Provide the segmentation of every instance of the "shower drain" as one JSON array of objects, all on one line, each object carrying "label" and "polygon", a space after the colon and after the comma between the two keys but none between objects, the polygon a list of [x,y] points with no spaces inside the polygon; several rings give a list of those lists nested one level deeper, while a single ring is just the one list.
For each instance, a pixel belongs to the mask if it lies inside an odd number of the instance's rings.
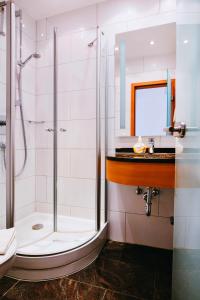
[{"label": "shower drain", "polygon": [[35,230],[39,230],[43,228],[45,226],[42,224],[36,224],[32,226],[32,229]]}]

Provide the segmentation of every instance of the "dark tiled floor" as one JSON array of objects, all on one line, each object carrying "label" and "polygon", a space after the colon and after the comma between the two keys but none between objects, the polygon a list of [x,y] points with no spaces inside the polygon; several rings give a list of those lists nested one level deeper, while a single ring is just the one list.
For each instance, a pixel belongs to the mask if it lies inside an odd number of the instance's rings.
[{"label": "dark tiled floor", "polygon": [[68,277],[51,281],[35,283],[17,281],[7,278],[0,279],[0,299],[6,300],[171,300],[171,280],[172,258],[172,252],[167,250],[163,250],[152,248],[119,243],[108,241],[99,258],[92,264],[84,270]]}]

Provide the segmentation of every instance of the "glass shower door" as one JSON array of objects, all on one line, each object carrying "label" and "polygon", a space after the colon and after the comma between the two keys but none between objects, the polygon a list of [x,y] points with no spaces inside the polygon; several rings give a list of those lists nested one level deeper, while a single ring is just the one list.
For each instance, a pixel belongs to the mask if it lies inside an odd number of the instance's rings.
[{"label": "glass shower door", "polygon": [[173,268],[173,283],[172,300],[196,300],[200,299],[200,205],[200,97],[200,61],[199,57],[200,49],[200,1],[192,0],[191,1],[177,0],[177,7],[178,12],[177,17],[177,86],[176,121],[186,123],[187,129],[185,138],[176,140],[176,180],[175,203],[174,247]]},{"label": "glass shower door", "polygon": [[5,25],[6,18],[6,14],[5,7],[0,7],[0,229],[2,229],[6,227],[6,182],[5,161],[5,157],[6,135],[6,128],[5,124],[6,118],[6,62],[5,64],[6,58],[6,23]]},{"label": "glass shower door", "polygon": [[96,184],[96,74],[97,68],[96,44],[91,48],[87,44],[96,38],[96,29],[91,32],[84,31],[60,34],[58,29],[58,116],[58,200],[58,232],[63,233],[63,239],[68,239],[67,250],[77,247],[91,239],[95,234],[95,222],[96,214],[95,210]]}]

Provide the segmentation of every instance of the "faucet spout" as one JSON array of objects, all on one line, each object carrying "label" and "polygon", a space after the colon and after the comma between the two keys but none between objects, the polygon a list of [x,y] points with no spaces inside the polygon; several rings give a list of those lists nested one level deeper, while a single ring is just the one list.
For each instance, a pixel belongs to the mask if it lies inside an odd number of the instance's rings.
[{"label": "faucet spout", "polygon": [[154,138],[150,138],[148,139],[149,149],[149,153],[152,154],[154,153],[155,142]]}]

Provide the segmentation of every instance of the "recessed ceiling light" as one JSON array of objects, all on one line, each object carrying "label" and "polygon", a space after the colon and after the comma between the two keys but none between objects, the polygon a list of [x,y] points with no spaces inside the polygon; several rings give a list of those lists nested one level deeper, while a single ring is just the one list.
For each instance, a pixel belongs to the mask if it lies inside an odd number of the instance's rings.
[{"label": "recessed ceiling light", "polygon": [[155,43],[152,39],[150,42],[150,45],[154,45]]},{"label": "recessed ceiling light", "polygon": [[23,22],[22,27],[25,28],[25,24]]},{"label": "recessed ceiling light", "polygon": [[119,51],[119,47],[115,47],[115,50],[116,52]]},{"label": "recessed ceiling light", "polygon": [[44,37],[44,35],[45,34],[41,33],[41,37]]},{"label": "recessed ceiling light", "polygon": [[189,42],[187,39],[183,41],[184,44],[188,44]]}]

